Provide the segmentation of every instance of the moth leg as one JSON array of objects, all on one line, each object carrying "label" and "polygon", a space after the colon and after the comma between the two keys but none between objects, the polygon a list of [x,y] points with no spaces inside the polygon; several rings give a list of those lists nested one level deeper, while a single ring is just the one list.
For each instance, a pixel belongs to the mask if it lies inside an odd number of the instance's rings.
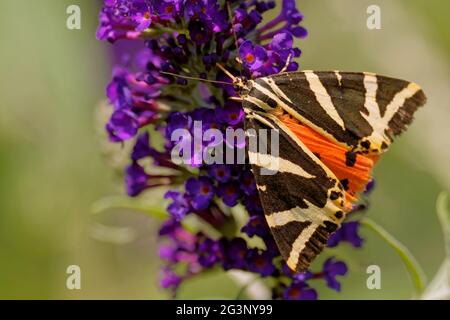
[{"label": "moth leg", "polygon": [[285,66],[280,70],[280,73],[282,73],[286,72],[288,67],[291,62],[292,58],[292,56],[293,55],[289,54],[287,59],[286,62]]}]

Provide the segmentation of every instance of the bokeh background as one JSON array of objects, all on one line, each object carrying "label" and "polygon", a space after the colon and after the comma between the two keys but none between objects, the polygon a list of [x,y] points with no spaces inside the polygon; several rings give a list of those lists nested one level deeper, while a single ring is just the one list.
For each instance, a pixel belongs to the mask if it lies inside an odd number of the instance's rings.
[{"label": "bokeh background", "polygon": [[[159,221],[138,210],[121,209],[92,214],[104,203],[100,199],[118,200],[123,194],[121,178],[117,167],[124,163],[120,156],[121,146],[104,145],[99,111],[111,70],[112,60],[110,45],[95,40],[99,1],[85,0],[0,0],[0,299],[66,299],[85,298],[160,299],[169,297],[158,286],[158,270],[160,263],[156,253],[156,229]],[[397,141],[375,170],[377,184],[368,214],[409,247],[431,278],[444,256],[443,242],[435,212],[435,199],[441,190],[450,190],[450,19],[450,2],[439,0],[319,0],[298,0],[298,6],[305,16],[304,24],[311,35],[300,44],[304,54],[299,61],[302,69],[370,71],[412,80],[422,85],[429,98],[428,105],[417,113],[416,121],[407,134]],[[361,230],[366,241],[363,249],[342,248],[332,253],[348,261],[351,271],[343,281],[343,292],[338,294],[318,286],[323,299],[406,299],[411,297],[412,287],[399,257],[369,230]],[[184,284],[179,294],[183,298],[235,297],[240,288],[223,273],[212,273]],[[82,290],[72,291],[66,289],[66,267],[73,264],[80,265],[82,272]],[[80,5],[82,12],[82,30],[69,31],[66,27],[66,7],[72,4]],[[366,25],[366,8],[377,3],[382,9],[382,30],[367,30]],[[366,267],[370,264],[380,265],[382,273],[382,290],[366,289]],[[164,208],[158,196],[154,195],[152,201]],[[115,153],[113,161],[106,156]]]}]

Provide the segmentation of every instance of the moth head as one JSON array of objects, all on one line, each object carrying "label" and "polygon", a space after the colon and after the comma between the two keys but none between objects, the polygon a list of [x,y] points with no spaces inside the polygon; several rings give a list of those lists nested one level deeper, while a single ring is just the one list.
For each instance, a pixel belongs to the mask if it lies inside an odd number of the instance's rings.
[{"label": "moth head", "polygon": [[250,92],[251,86],[251,81],[248,81],[246,78],[242,77],[235,77],[233,80],[233,85],[235,90],[238,94],[241,97],[246,95]]}]

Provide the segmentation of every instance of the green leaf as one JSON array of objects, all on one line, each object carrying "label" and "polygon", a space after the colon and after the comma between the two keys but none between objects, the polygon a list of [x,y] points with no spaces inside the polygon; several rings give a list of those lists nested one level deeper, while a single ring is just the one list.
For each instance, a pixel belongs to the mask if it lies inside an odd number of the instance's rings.
[{"label": "green leaf", "polygon": [[446,256],[438,271],[423,294],[421,298],[427,300],[431,299],[450,300],[450,212],[448,206],[448,194],[442,191],[438,196],[436,203],[437,214],[443,231],[444,240],[445,244]]},{"label": "green leaf", "polygon": [[118,209],[126,209],[135,211],[143,213],[149,216],[157,219],[162,220],[166,218],[168,214],[164,209],[158,207],[153,204],[142,201],[136,199],[132,199],[124,196],[109,196],[99,200],[92,205],[91,210],[93,214],[99,214],[109,210]]},{"label": "green leaf", "polygon": [[447,259],[450,259],[450,212],[448,206],[448,194],[442,191],[438,196],[436,203],[436,208],[438,217],[440,221],[443,232]]},{"label": "green leaf", "polygon": [[393,236],[389,233],[382,227],[369,218],[365,218],[361,220],[362,224],[370,229],[389,245],[401,258],[409,274],[415,289],[415,295],[414,297],[418,298],[422,293],[425,287],[426,280],[425,275],[421,267],[415,258],[409,250],[400,242]]}]

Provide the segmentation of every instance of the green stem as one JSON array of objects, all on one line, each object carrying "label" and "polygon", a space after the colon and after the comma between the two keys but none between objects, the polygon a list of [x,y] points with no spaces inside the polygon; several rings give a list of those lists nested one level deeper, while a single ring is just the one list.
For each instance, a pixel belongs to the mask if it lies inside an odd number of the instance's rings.
[{"label": "green stem", "polygon": [[424,290],[426,281],[424,273],[421,267],[415,258],[407,248],[383,228],[372,220],[368,218],[361,219],[362,224],[370,229],[383,239],[390,247],[395,250],[402,260],[409,274],[415,289],[415,293],[414,298],[419,297]]},{"label": "green stem", "polygon": [[448,194],[445,192],[441,192],[438,196],[436,203],[437,214],[441,224],[443,232],[445,244],[446,254],[446,255],[450,260],[450,212],[448,206]]},{"label": "green stem", "polygon": [[94,214],[99,214],[106,211],[114,209],[127,209],[142,212],[154,218],[161,219],[161,220],[167,217],[167,211],[157,208],[148,204],[138,202],[133,199],[129,199],[123,196],[110,196],[99,200],[91,206],[91,212]]}]

